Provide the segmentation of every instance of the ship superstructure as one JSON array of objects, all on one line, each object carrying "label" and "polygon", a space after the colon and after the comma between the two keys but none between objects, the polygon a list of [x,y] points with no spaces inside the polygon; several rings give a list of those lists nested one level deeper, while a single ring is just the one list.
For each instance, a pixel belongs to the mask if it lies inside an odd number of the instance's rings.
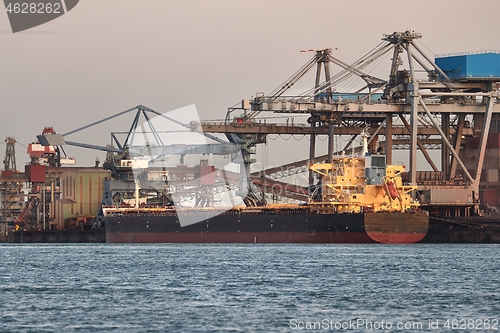
[{"label": "ship superstructure", "polygon": [[310,165],[309,169],[313,171],[317,176],[319,183],[311,197],[309,204],[314,205],[331,206],[335,212],[340,213],[387,212],[405,212],[417,208],[419,204],[412,195],[419,187],[403,183],[402,174],[405,170],[405,165],[386,165],[386,155],[380,153],[368,154],[367,141],[369,135],[366,130],[362,134],[363,140],[362,151],[360,155],[346,156],[333,156],[329,163],[317,163]]},{"label": "ship superstructure", "polygon": [[310,169],[321,176],[320,197],[321,201],[310,203],[317,205],[331,205],[336,213],[386,212],[404,212],[419,206],[411,197],[411,191],[417,190],[418,186],[404,185],[400,174],[405,171],[404,165],[386,165],[386,156],[368,154],[364,157],[334,157],[332,163],[320,163],[311,165]]}]

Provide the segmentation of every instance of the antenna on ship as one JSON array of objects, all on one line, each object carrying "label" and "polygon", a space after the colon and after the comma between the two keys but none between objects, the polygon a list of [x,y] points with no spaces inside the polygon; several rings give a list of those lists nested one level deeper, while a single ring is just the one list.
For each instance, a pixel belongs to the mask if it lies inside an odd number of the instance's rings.
[{"label": "antenna on ship", "polygon": [[366,128],[362,131],[361,135],[363,139],[363,144],[362,151],[361,155],[364,156],[368,153],[368,139],[370,136]]}]

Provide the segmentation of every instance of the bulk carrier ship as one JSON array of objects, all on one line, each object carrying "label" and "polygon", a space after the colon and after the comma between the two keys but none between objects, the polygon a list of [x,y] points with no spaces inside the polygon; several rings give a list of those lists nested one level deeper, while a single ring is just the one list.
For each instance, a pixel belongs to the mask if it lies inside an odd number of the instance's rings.
[{"label": "bulk carrier ship", "polygon": [[[301,205],[284,204],[261,207],[236,207],[226,210],[216,208],[137,207],[103,207],[107,243],[374,243],[413,243],[422,240],[428,232],[429,218],[427,213],[418,209],[419,204],[411,198],[411,192],[417,188],[403,184],[401,174],[404,170],[403,165],[385,165],[386,155],[363,154],[363,157],[334,157],[331,163],[320,163],[309,166],[321,180],[314,196],[307,204]],[[183,217],[197,222],[182,227]]]}]

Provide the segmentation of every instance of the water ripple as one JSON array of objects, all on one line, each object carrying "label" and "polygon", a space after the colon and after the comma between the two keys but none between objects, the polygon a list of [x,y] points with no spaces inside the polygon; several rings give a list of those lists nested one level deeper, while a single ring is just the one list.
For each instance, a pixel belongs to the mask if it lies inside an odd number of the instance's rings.
[{"label": "water ripple", "polygon": [[[446,319],[500,319],[500,293],[499,289],[500,245],[427,245],[419,244],[402,246],[368,245],[205,245],[184,244],[146,245],[109,245],[97,244],[75,245],[25,245],[3,244],[0,248],[0,330],[4,332],[286,332],[294,331],[292,323],[361,320],[426,323],[438,319],[442,325]],[[373,331],[359,326],[356,331]]]}]

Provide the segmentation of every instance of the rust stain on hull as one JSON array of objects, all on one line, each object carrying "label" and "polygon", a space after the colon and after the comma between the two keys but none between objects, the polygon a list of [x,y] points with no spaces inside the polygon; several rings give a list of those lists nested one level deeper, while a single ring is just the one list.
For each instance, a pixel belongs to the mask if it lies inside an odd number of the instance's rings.
[{"label": "rust stain on hull", "polygon": [[366,233],[374,240],[381,243],[413,243],[421,241],[427,234],[429,227],[429,216],[423,213],[367,213],[364,222]]}]

